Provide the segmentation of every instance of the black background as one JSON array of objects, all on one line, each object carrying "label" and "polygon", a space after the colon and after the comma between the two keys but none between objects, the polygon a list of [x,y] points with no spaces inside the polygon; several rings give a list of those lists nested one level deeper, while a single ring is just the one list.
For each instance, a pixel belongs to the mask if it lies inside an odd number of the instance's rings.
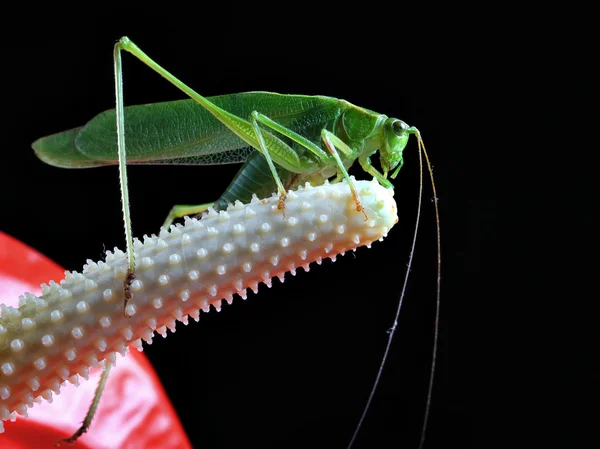
[{"label": "black background", "polygon": [[[98,113],[114,106],[112,45],[124,33],[164,67],[205,96],[253,90],[335,96],[399,119],[420,128],[434,166],[442,221],[443,282],[439,357],[426,447],[471,447],[470,395],[477,356],[471,353],[470,330],[474,311],[467,299],[481,281],[480,249],[495,236],[488,225],[494,212],[478,182],[477,161],[469,150],[466,126],[477,111],[470,108],[464,80],[460,48],[440,38],[431,52],[419,52],[400,36],[401,29],[367,29],[357,33],[323,32],[318,20],[311,31],[283,23],[265,30],[225,25],[226,39],[210,33],[199,23],[183,24],[181,32],[139,31],[131,27],[92,28],[64,39],[51,31],[30,32],[2,44],[3,60],[11,62],[3,92],[4,138],[0,168],[0,230],[25,242],[68,269],[79,270],[87,258],[100,259],[105,248],[124,247],[117,167],[81,170],[58,169],[39,162],[29,146],[38,137],[80,125]],[[163,339],[158,337],[145,351],[155,367],[194,447],[219,448],[345,447],[360,416],[380,362],[402,285],[415,220],[419,180],[417,148],[413,139],[405,152],[405,165],[394,183],[401,219],[384,242],[363,249],[299,274],[260,292],[207,315]],[[436,254],[432,192],[426,179],[424,206],[412,275],[398,329],[381,384],[354,448],[416,447],[422,423],[431,358],[435,302]],[[129,171],[133,231],[138,236],[156,232],[173,204],[206,202],[218,197],[239,167],[132,166]],[[129,55],[124,55],[125,105],[184,98],[180,92]],[[366,179],[358,166],[352,172]]]}]

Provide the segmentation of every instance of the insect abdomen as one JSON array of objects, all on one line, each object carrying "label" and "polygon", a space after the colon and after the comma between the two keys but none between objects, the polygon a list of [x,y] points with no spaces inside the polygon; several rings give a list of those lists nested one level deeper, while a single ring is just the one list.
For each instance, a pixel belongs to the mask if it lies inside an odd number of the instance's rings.
[{"label": "insect abdomen", "polygon": [[238,202],[226,211],[209,213],[200,220],[186,218],[185,226],[172,226],[169,232],[163,228],[159,235],[135,242],[136,276],[131,286],[134,295],[126,309],[129,319],[123,315],[123,280],[127,272],[127,259],[123,251],[108,252],[105,261],[88,263],[81,273],[67,273],[63,281],[44,286],[40,298],[28,293],[21,297],[19,309],[2,306],[0,320],[0,432],[3,428],[2,420],[14,418],[14,412],[24,415],[38,395],[47,400],[60,390],[60,384],[66,380],[77,382],[79,374],[86,378],[90,367],[115,360],[115,352],[125,353],[130,343],[141,350],[141,340],[151,341],[154,331],[164,334],[167,328],[174,330],[176,320],[187,322],[188,315],[198,320],[200,310],[208,311],[211,304],[218,310],[223,299],[231,302],[235,293],[245,298],[247,289],[257,290],[259,281],[269,285],[273,277],[283,278],[284,274],[301,266],[307,269],[310,262],[342,253],[384,237],[397,220],[393,193],[374,182],[358,181],[356,186],[369,220],[357,211],[347,183],[302,188],[288,193],[284,218],[277,206],[279,197],[253,201],[245,206]]}]

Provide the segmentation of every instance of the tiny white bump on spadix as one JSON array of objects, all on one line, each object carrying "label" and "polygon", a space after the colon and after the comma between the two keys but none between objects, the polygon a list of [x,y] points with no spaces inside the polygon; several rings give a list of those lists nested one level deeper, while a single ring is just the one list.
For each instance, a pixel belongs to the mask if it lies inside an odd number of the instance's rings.
[{"label": "tiny white bump on spadix", "polygon": [[152,343],[153,332],[151,329],[147,328],[146,328],[141,331],[141,337],[147,344],[151,345]]},{"label": "tiny white bump on spadix", "polygon": [[143,283],[141,280],[137,279],[134,279],[130,286],[130,290],[134,292],[140,292],[143,288]]},{"label": "tiny white bump on spadix", "polygon": [[37,370],[41,370],[45,369],[47,362],[45,357],[39,357],[33,362],[34,366]]},{"label": "tiny white bump on spadix", "polygon": [[115,352],[110,352],[106,354],[106,362],[114,365],[114,364],[116,360],[116,356]]},{"label": "tiny white bump on spadix", "polygon": [[321,214],[318,219],[318,221],[320,224],[324,224],[327,223],[328,219],[328,216],[325,214]]},{"label": "tiny white bump on spadix", "polygon": [[278,255],[274,255],[269,259],[271,263],[273,266],[277,266],[279,262],[279,257]]},{"label": "tiny white bump on spadix", "polygon": [[35,376],[28,379],[27,384],[31,389],[31,390],[35,392],[36,391],[40,388],[40,382],[38,377],[36,376]]},{"label": "tiny white bump on spadix", "polygon": [[132,317],[136,314],[137,310],[136,306],[137,305],[129,303],[125,308],[124,312],[127,317]]},{"label": "tiny white bump on spadix", "polygon": [[165,324],[167,327],[171,332],[175,332],[176,328],[176,320],[172,317],[168,317],[166,318],[166,322]]},{"label": "tiny white bump on spadix", "polygon": [[107,343],[105,339],[101,338],[97,340],[96,339],[95,344],[96,348],[101,352],[104,352],[107,348]]},{"label": "tiny white bump on spadix", "polygon": [[211,285],[208,289],[208,293],[213,297],[215,297],[217,294],[217,286],[215,285]]},{"label": "tiny white bump on spadix", "polygon": [[117,351],[121,356],[125,356],[127,352],[127,347],[123,342],[119,342],[116,347]]},{"label": "tiny white bump on spadix", "polygon": [[83,314],[89,311],[89,304],[85,301],[79,301],[76,306],[76,309],[78,313]]},{"label": "tiny white bump on spadix", "polygon": [[61,379],[66,380],[69,376],[69,369],[65,366],[61,366],[63,367],[58,368],[56,372]]},{"label": "tiny white bump on spadix", "polygon": [[188,275],[189,279],[193,281],[197,280],[199,277],[199,271],[195,270],[193,270],[188,273]]},{"label": "tiny white bump on spadix", "polygon": [[158,281],[160,285],[165,286],[169,283],[169,276],[165,274],[159,276]]},{"label": "tiny white bump on spadix", "polygon": [[250,272],[252,268],[252,266],[250,262],[244,262],[242,266],[244,272]]},{"label": "tiny white bump on spadix", "polygon": [[138,338],[132,342],[132,344],[139,352],[143,351],[143,347],[141,339]]},{"label": "tiny white bump on spadix", "polygon": [[224,275],[225,274],[227,270],[225,265],[218,265],[216,269],[216,273],[220,275]]},{"label": "tiny white bump on spadix", "polygon": [[30,392],[28,392],[24,394],[22,398],[23,402],[29,407],[32,407],[34,403],[34,395]]},{"label": "tiny white bump on spadix", "polygon": [[333,244],[330,243],[328,244],[323,248],[325,252],[326,253],[328,254],[333,248]]},{"label": "tiny white bump on spadix", "polygon": [[260,245],[257,243],[255,242],[250,245],[250,250],[255,253],[258,253],[260,250]]},{"label": "tiny white bump on spadix", "polygon": [[179,294],[180,299],[185,302],[186,301],[188,301],[190,297],[190,291],[186,289],[184,290],[182,290]]},{"label": "tiny white bump on spadix", "polygon": [[310,242],[315,241],[316,237],[317,237],[316,234],[316,233],[312,232],[308,233],[307,238]]},{"label": "tiny white bump on spadix", "polygon": [[148,257],[143,257],[140,262],[141,263],[141,267],[147,269],[152,267],[153,265],[154,267],[154,261],[152,258]]},{"label": "tiny white bump on spadix", "polygon": [[344,234],[345,230],[345,225],[341,224],[343,225],[338,225],[336,228],[336,232],[341,235]]},{"label": "tiny white bump on spadix", "polygon": [[106,328],[110,327],[111,323],[111,318],[108,316],[104,316],[99,319],[99,323],[101,327]]},{"label": "tiny white bump on spadix", "polygon": [[25,346],[23,341],[20,339],[13,339],[11,343],[11,347],[12,351],[17,353],[22,351],[23,350]]},{"label": "tiny white bump on spadix", "polygon": [[45,390],[41,392],[41,396],[47,401],[51,403],[52,401],[52,391],[48,389]]},{"label": "tiny white bump on spadix", "polygon": [[230,243],[225,243],[222,248],[222,250],[224,254],[228,254],[232,253],[234,249],[234,245]]},{"label": "tiny white bump on spadix", "polygon": [[105,289],[103,292],[103,299],[107,302],[109,302],[113,300],[114,298],[113,291],[110,289]]},{"label": "tiny white bump on spadix", "polygon": [[53,323],[57,323],[63,319],[63,315],[61,311],[59,310],[53,310],[50,314],[50,318]]},{"label": "tiny white bump on spadix", "polygon": [[196,254],[198,258],[198,259],[202,259],[206,258],[206,257],[208,253],[206,249],[205,248],[201,248],[197,250]]},{"label": "tiny white bump on spadix", "polygon": [[68,379],[69,382],[74,385],[77,386],[79,385],[79,375],[77,374],[71,375]]},{"label": "tiny white bump on spadix", "polygon": [[298,223],[298,219],[294,217],[290,217],[287,219],[287,223],[286,223],[288,227],[295,227]]},{"label": "tiny white bump on spadix", "polygon": [[90,379],[89,378],[89,369],[87,366],[83,366],[79,368],[78,373],[80,376],[86,380]]},{"label": "tiny white bump on spadix", "polygon": [[[59,291],[59,297],[61,301],[65,301],[71,298],[73,296],[72,295],[71,291],[63,288],[62,287]],[[46,303],[45,306],[47,306],[47,303],[48,302],[43,301]],[[40,305],[42,304],[44,303],[40,303]]]},{"label": "tiny white bump on spadix", "polygon": [[186,246],[192,243],[192,240],[189,234],[184,234],[181,241],[182,245]]},{"label": "tiny white bump on spadix", "polygon": [[23,330],[27,331],[33,329],[35,326],[35,322],[33,319],[29,318],[23,318],[21,321],[21,323]]},{"label": "tiny white bump on spadix", "polygon": [[214,227],[208,227],[207,230],[207,234],[206,232],[207,237],[215,237],[219,234],[218,230]]},{"label": "tiny white bump on spadix", "polygon": [[76,355],[76,350],[73,348],[71,348],[64,352],[64,354],[65,358],[69,361],[73,361],[75,359]]},{"label": "tiny white bump on spadix", "polygon": [[77,326],[72,329],[71,334],[75,339],[79,339],[83,337],[83,330],[81,327]]},{"label": "tiny white bump on spadix", "polygon": [[153,317],[150,317],[146,322],[147,326],[153,331],[156,329],[157,325],[157,319]]},{"label": "tiny white bump on spadix", "polygon": [[7,376],[8,376],[12,375],[15,371],[15,367],[13,363],[9,362],[6,362],[2,364],[1,369],[2,373]]},{"label": "tiny white bump on spadix", "polygon": [[268,222],[264,222],[260,227],[261,232],[266,233],[270,232],[272,228],[271,229],[271,225]]},{"label": "tiny white bump on spadix", "polygon": [[87,292],[91,292],[95,290],[97,288],[97,284],[94,280],[90,279],[86,279],[85,282],[85,289]]},{"label": "tiny white bump on spadix", "polygon": [[173,315],[177,320],[181,320],[181,319],[184,315],[184,313],[182,309],[181,308],[177,308],[173,311]]},{"label": "tiny white bump on spadix", "polygon": [[245,229],[243,225],[241,224],[235,224],[233,227],[233,232],[235,235],[239,235],[244,233],[245,231]]},{"label": "tiny white bump on spadix", "polygon": [[10,397],[11,391],[10,393],[10,388],[6,386],[2,386],[1,388],[0,386],[0,398],[4,400],[8,399]]},{"label": "tiny white bump on spadix", "polygon": [[15,409],[16,413],[25,418],[27,418],[28,417],[27,408],[25,404],[19,404]]},{"label": "tiny white bump on spadix", "polygon": [[182,262],[182,257],[178,254],[174,253],[169,256],[169,261],[170,265],[176,265]]},{"label": "tiny white bump on spadix", "polygon": [[284,237],[280,239],[280,243],[281,247],[288,247],[290,242],[289,238],[285,237]]},{"label": "tiny white bump on spadix", "polygon": [[159,297],[158,298],[154,298],[152,301],[152,305],[155,309],[159,309],[162,308],[163,304],[163,299]]}]

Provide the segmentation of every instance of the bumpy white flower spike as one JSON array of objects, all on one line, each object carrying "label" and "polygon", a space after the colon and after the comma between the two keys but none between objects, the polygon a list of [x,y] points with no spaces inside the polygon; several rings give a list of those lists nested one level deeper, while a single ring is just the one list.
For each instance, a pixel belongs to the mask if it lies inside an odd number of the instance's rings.
[{"label": "bumpy white flower spike", "polygon": [[41,399],[50,401],[65,380],[77,384],[80,377],[87,378],[90,367],[115,362],[115,352],[124,354],[131,343],[142,351],[141,339],[150,343],[155,331],[165,336],[166,328],[174,331],[176,320],[187,322],[188,315],[198,321],[200,309],[207,312],[211,304],[218,310],[223,299],[230,303],[235,293],[245,298],[248,287],[256,293],[259,281],[268,285],[275,276],[282,280],[287,270],[294,274],[297,266],[308,270],[309,263],[327,257],[334,260],[336,255],[383,238],[398,220],[392,191],[382,187],[375,181],[354,183],[369,219],[358,213],[347,182],[288,191],[285,219],[279,209],[277,196],[243,205],[239,202],[218,213],[211,209],[201,220],[186,218],[185,225],[171,226],[170,230],[161,229],[159,236],[144,237],[144,242],[136,241],[134,245],[137,257],[136,277],[131,286],[134,296],[126,307],[127,319],[123,313],[123,279],[127,272],[127,258],[121,250],[107,251],[105,261],[87,263],[81,273],[66,272],[64,281],[42,285],[42,296],[38,297],[28,293],[20,297],[19,308],[0,306],[0,433],[4,430],[2,420],[15,420],[15,412],[26,417],[28,408]]}]

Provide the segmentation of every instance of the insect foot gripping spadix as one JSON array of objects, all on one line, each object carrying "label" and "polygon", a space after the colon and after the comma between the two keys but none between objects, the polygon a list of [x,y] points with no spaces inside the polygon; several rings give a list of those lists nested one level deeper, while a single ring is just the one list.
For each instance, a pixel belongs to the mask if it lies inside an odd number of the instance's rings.
[{"label": "insect foot gripping spadix", "polygon": [[115,352],[124,354],[131,343],[141,351],[141,340],[150,341],[155,331],[164,335],[166,328],[174,330],[176,320],[187,322],[188,315],[198,321],[200,310],[207,312],[211,304],[218,310],[223,299],[231,303],[233,293],[245,298],[248,287],[256,292],[260,281],[268,285],[273,277],[283,278],[285,273],[301,266],[307,271],[310,262],[322,260],[383,238],[397,221],[397,212],[392,190],[383,188],[375,181],[360,181],[355,184],[368,218],[358,211],[347,182],[302,188],[287,193],[285,217],[279,209],[277,196],[243,205],[239,202],[218,213],[211,210],[199,220],[186,218],[185,224],[161,230],[159,236],[145,237],[134,244],[137,258],[136,277],[131,286],[134,296],[123,313],[123,280],[127,270],[127,259],[122,251],[107,252],[105,260],[97,263],[89,261],[81,273],[66,272],[64,281],[42,285],[42,297],[27,293],[20,298],[19,309],[1,305],[0,329],[0,430],[4,430],[2,420],[14,420],[15,414],[26,415],[28,408],[41,399],[50,400],[66,380],[77,384],[79,376],[86,378],[90,367],[115,362]]}]

